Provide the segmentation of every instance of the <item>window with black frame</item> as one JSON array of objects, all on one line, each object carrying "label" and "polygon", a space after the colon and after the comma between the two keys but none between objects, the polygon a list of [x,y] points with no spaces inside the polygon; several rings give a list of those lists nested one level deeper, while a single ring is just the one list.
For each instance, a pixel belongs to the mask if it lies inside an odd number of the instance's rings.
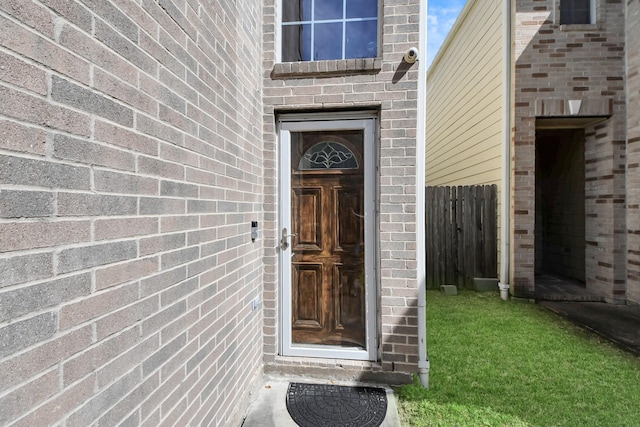
[{"label": "window with black frame", "polygon": [[560,24],[592,24],[592,0],[560,0]]},{"label": "window with black frame", "polygon": [[282,49],[281,56],[283,62],[311,61],[360,58],[372,58],[377,56],[378,44],[378,0],[282,0]]}]

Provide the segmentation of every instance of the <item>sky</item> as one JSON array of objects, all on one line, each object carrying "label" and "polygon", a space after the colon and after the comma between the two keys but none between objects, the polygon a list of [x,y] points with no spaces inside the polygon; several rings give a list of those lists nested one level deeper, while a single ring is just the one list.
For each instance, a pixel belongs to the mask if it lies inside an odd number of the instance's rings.
[{"label": "sky", "polygon": [[466,3],[466,0],[428,0],[427,41],[428,48],[427,57],[427,66],[429,66],[435,57],[441,45],[444,41],[449,31],[455,22],[458,15]]}]

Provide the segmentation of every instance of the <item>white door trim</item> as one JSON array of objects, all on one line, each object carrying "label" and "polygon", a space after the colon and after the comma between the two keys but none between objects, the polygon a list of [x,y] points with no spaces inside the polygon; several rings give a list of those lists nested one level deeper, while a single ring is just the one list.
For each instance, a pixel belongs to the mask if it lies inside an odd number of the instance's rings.
[{"label": "white door trim", "polygon": [[291,211],[291,132],[338,130],[364,130],[365,187],[364,220],[366,249],[365,250],[365,277],[366,289],[365,293],[366,327],[366,349],[319,345],[308,345],[292,344],[291,279],[291,245],[285,249],[278,245],[279,257],[280,309],[280,354],[288,356],[315,357],[333,359],[344,359],[376,361],[378,356],[377,339],[377,322],[378,278],[376,272],[377,268],[376,205],[376,152],[375,135],[376,117],[371,114],[365,114],[342,116],[337,114],[317,116],[307,115],[285,116],[279,119],[279,214],[278,243],[283,229],[292,230]]}]

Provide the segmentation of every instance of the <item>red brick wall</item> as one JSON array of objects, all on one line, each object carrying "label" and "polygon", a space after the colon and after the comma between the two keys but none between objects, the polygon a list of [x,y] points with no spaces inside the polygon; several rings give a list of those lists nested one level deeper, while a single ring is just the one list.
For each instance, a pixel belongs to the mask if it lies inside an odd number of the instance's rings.
[{"label": "red brick wall", "polygon": [[596,13],[597,21],[595,25],[559,26],[559,5],[558,1],[518,0],[516,4],[515,27],[515,133],[513,149],[513,224],[514,240],[512,250],[513,264],[512,279],[516,296],[532,296],[535,288],[534,268],[535,234],[535,117],[544,115],[551,106],[562,115],[567,115],[566,100],[583,99],[582,115],[611,113],[612,117],[604,123],[586,129],[585,153],[586,171],[586,282],[588,288],[602,293],[611,299],[624,299],[626,238],[625,197],[625,129],[624,40],[624,4],[598,1]]}]

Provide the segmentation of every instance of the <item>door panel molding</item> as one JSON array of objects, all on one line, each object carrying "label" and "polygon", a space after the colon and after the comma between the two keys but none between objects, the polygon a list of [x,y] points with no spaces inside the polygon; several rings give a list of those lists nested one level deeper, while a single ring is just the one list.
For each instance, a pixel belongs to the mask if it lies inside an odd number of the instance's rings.
[{"label": "door panel molding", "polygon": [[322,233],[320,233],[320,224],[321,212],[323,208],[322,197],[322,188],[306,187],[308,188],[293,188],[292,194],[294,198],[293,203],[294,210],[299,210],[307,220],[302,224],[298,224],[298,218],[292,218],[292,230],[298,230],[297,236],[293,237],[293,252],[300,251],[320,251],[323,245],[322,238]]},{"label": "door panel molding", "polygon": [[340,212],[345,214],[345,216],[335,216],[334,233],[335,251],[352,251],[363,240],[363,222],[364,216],[360,213],[364,207],[361,199],[361,195],[352,188],[336,187],[334,190],[334,212]]},{"label": "door panel molding", "polygon": [[322,285],[323,279],[322,264],[300,263],[293,264],[294,270],[294,277],[301,285],[293,289],[293,305],[292,309],[293,317],[292,322],[296,327],[308,329],[322,329],[323,325],[323,320],[320,316],[322,311],[320,306],[323,295]]}]

